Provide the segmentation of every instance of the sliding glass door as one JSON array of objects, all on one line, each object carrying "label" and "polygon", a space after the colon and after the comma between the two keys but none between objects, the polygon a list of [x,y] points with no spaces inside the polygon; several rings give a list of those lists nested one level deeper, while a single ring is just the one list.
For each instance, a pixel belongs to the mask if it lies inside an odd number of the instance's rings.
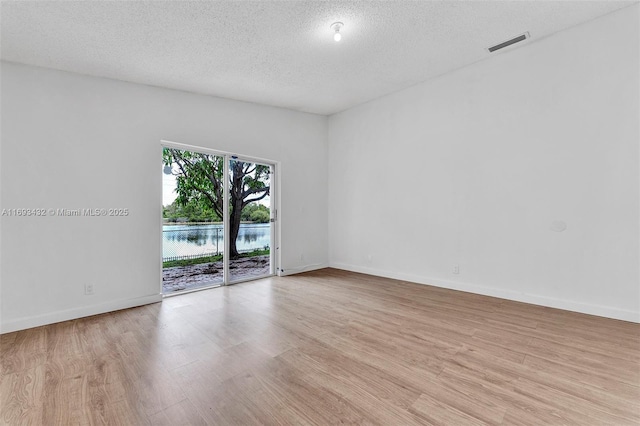
[{"label": "sliding glass door", "polygon": [[274,164],[214,151],[187,148],[168,142],[163,148],[162,291],[165,295],[228,284],[268,276],[274,274],[273,249],[275,238],[275,216],[273,186],[275,171]]},{"label": "sliding glass door", "polygon": [[272,274],[271,249],[272,226],[271,183],[272,166],[238,159],[234,156],[229,163],[229,281],[234,282]]}]

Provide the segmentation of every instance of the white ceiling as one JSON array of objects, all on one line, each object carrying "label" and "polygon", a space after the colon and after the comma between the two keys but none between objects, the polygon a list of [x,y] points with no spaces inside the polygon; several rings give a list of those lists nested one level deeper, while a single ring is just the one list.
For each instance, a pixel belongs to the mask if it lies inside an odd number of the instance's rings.
[{"label": "white ceiling", "polygon": [[[522,45],[637,2],[633,1],[340,1],[214,1],[189,2],[125,1],[31,2],[2,0],[0,57],[4,60],[153,85],[323,114],[331,114],[489,57],[486,48],[527,31],[531,33],[531,39],[503,51]],[[344,22],[342,42],[334,43],[329,25],[338,20]]]}]

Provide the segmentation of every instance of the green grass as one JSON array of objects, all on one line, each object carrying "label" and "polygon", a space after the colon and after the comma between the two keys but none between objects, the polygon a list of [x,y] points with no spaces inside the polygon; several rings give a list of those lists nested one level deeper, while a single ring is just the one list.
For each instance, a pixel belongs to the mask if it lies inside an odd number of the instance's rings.
[{"label": "green grass", "polygon": [[191,259],[167,261],[163,262],[163,268],[173,267],[180,266],[187,266],[205,263],[217,262],[222,260],[223,256],[222,254],[218,255],[204,257]]},{"label": "green grass", "polygon": [[270,254],[270,249],[256,249],[251,252],[240,254],[239,258],[244,258],[257,256],[268,255]]},{"label": "green grass", "polygon": [[[180,266],[188,266],[200,264],[207,263],[217,262],[222,260],[223,256],[221,253],[220,255],[208,256],[199,258],[180,260],[176,260],[163,262],[163,268],[175,267]],[[241,258],[245,258],[257,256],[270,255],[270,249],[257,249],[251,252],[244,253],[239,256]]]}]

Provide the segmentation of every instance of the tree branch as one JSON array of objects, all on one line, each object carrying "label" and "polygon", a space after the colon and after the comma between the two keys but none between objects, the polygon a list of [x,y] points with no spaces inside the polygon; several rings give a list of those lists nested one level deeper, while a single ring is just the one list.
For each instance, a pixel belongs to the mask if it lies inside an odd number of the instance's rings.
[{"label": "tree branch", "polygon": [[270,190],[270,186],[264,186],[266,187],[258,188],[254,188],[247,190],[243,192],[242,197],[243,199],[250,195],[264,191],[268,192],[266,193],[268,194]]},{"label": "tree branch", "polygon": [[242,207],[243,207],[253,202],[259,201],[263,199],[268,195],[269,195],[269,189],[267,186],[267,191],[260,196],[260,197],[252,199],[244,199]]}]

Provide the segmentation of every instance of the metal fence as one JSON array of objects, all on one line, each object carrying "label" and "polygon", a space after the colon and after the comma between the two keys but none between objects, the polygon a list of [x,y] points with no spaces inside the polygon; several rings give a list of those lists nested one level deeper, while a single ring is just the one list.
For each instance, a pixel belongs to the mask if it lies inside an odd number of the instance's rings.
[{"label": "metal fence", "polygon": [[216,256],[214,255],[222,254],[220,253],[202,253],[204,254],[186,255],[181,255],[175,256],[163,257],[162,261],[164,262],[171,261],[186,260],[193,259],[197,259],[205,257]]},{"label": "metal fence", "polygon": [[[221,225],[181,225],[173,229],[163,229],[163,240],[162,244],[163,262],[178,260],[194,259],[224,254],[224,240],[223,229]],[[269,249],[269,244],[264,244],[264,237],[269,237],[270,228],[262,226],[243,225],[237,241],[242,241],[242,247],[238,247],[238,253],[247,253],[259,250]]]}]

